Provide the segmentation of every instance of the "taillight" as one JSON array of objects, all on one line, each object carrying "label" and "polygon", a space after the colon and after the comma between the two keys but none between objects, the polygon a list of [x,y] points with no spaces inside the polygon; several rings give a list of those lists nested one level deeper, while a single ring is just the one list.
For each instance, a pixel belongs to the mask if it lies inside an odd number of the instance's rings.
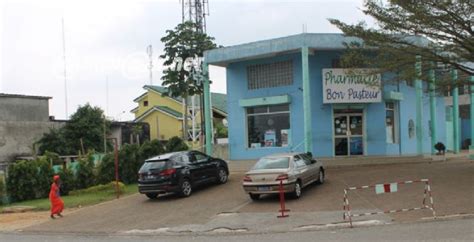
[{"label": "taillight", "polygon": [[171,176],[171,175],[176,173],[176,169],[174,168],[170,168],[172,169],[167,169],[160,172],[159,175],[162,176]]},{"label": "taillight", "polygon": [[288,180],[288,174],[283,174],[279,175],[276,179],[276,181],[279,181]]},{"label": "taillight", "polygon": [[247,174],[245,177],[244,175],[243,181],[246,182],[252,182],[252,180]]},{"label": "taillight", "polygon": [[144,176],[144,174],[142,173],[138,173],[138,176],[140,180],[143,180]]}]

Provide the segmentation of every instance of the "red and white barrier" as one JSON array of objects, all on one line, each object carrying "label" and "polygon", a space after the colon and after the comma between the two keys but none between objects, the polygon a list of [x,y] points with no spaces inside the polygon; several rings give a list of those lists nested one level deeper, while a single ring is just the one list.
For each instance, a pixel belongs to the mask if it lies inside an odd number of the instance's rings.
[{"label": "red and white barrier", "polygon": [[[429,179],[423,179],[419,180],[407,181],[382,184],[378,184],[356,187],[349,187],[344,190],[343,207],[344,211],[343,215],[343,219],[346,220],[348,219],[351,227],[352,227],[352,217],[356,217],[372,215],[384,214],[413,211],[425,209],[429,209],[433,212],[433,217],[436,218],[436,214],[434,206],[433,198],[431,192],[431,188]],[[348,191],[354,190],[374,188],[376,194],[393,193],[398,192],[398,185],[412,184],[415,183],[425,183],[423,203],[422,202],[422,207],[412,208],[408,208],[395,210],[391,210],[379,212],[375,212],[356,214],[351,214],[351,209],[348,198]],[[426,203],[427,194],[429,197],[430,205],[429,207]]]}]

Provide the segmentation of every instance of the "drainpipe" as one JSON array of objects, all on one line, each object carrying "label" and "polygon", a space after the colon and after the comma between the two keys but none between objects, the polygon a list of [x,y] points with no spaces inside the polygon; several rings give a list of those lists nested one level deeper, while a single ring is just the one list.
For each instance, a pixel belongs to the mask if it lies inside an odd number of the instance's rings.
[{"label": "drainpipe", "polygon": [[302,47],[301,51],[302,63],[302,67],[303,89],[303,94],[304,128],[304,144],[305,152],[312,152],[312,143],[311,110],[310,86],[309,70],[309,66],[308,62],[309,54],[308,55],[309,50],[308,47]]},{"label": "drainpipe", "polygon": [[423,114],[422,116],[423,109],[422,94],[423,96],[422,89],[422,84],[421,75],[422,71],[421,62],[421,56],[417,54],[416,59],[415,67],[416,75],[415,83],[416,97],[416,126],[417,148],[417,154],[422,156],[423,152],[423,129],[422,131]]},{"label": "drainpipe", "polygon": [[430,102],[430,106],[431,132],[431,152],[433,156],[436,152],[434,147],[437,141],[437,129],[436,108],[436,103],[435,82],[435,76],[434,63],[430,63],[432,64],[432,68],[429,72],[429,88]]},{"label": "drainpipe", "polygon": [[453,122],[454,142],[454,154],[458,154],[460,150],[459,123],[459,104],[458,102],[459,98],[459,94],[457,84],[458,74],[456,69],[452,69],[451,71],[451,75],[453,84],[452,94],[453,102]]}]

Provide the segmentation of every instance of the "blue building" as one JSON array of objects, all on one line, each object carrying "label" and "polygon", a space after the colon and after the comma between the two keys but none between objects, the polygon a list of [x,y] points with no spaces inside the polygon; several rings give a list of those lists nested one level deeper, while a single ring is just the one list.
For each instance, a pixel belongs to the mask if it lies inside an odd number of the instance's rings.
[{"label": "blue building", "polygon": [[[363,69],[340,69],[339,62],[345,48],[344,43],[358,40],[338,34],[313,34],[306,33],[296,35],[221,48],[205,52],[206,64],[226,67],[227,77],[227,96],[229,131],[229,144],[230,160],[254,159],[271,153],[311,151],[316,157],[361,156],[383,155],[392,156],[431,153],[430,104],[427,88],[423,88],[421,132],[416,130],[416,98],[415,88],[405,82],[390,82],[387,74],[376,74],[373,70]],[[445,114],[445,106],[443,97],[436,97],[437,140],[444,143],[446,139]],[[417,132],[420,138],[417,143]]]}]

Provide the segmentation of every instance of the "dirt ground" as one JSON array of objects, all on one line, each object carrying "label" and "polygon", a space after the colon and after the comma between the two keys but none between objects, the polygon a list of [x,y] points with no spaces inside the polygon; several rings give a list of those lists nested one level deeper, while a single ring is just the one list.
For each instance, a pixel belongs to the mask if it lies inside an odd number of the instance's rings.
[{"label": "dirt ground", "polygon": [[[271,212],[277,213],[279,208],[278,197],[274,196],[267,196],[256,202],[252,202],[241,188],[241,179],[244,173],[232,173],[229,181],[226,185],[209,186],[198,190],[189,198],[179,198],[175,196],[167,196],[161,197],[156,200],[149,200],[145,196],[138,194],[71,212],[66,211],[64,218],[53,220],[49,219],[48,212],[15,214],[0,214],[0,230],[48,231],[53,232],[103,232],[108,233],[134,229],[153,229],[176,226],[186,224],[201,224],[207,222],[220,213],[231,212],[248,213]],[[287,207],[294,212],[340,211],[342,216],[343,189],[350,186],[358,186],[426,178],[430,179],[435,208],[438,215],[467,214],[474,214],[474,162],[460,162],[451,161],[434,163],[368,166],[327,169],[326,183],[322,185],[312,185],[303,190],[303,195],[299,200],[287,199]],[[397,193],[376,195],[373,189],[349,191],[349,200],[353,210],[367,209],[376,211],[420,207],[422,203],[424,188],[422,184],[413,184],[409,185],[399,185]],[[394,221],[412,221],[432,216],[431,210],[401,213],[391,215]]]}]

